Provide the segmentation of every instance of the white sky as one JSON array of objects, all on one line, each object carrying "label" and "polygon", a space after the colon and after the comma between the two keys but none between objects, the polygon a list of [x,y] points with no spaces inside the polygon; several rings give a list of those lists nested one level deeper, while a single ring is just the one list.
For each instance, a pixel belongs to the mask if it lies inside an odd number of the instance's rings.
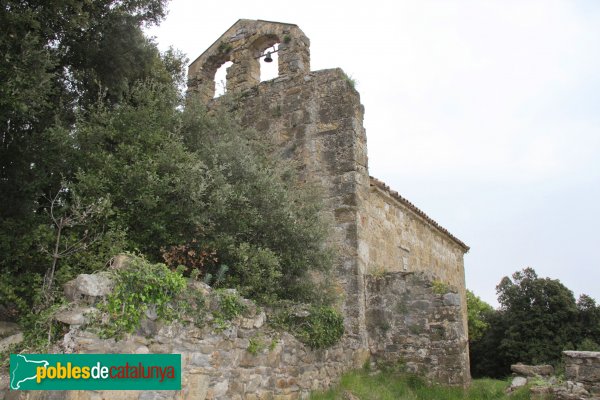
[{"label": "white sky", "polygon": [[356,2],[342,1],[214,1],[172,0],[168,17],[159,27],[150,30],[162,50],[172,46],[184,52],[192,62],[239,18],[272,20],[297,24],[311,40],[311,70],[340,67],[355,79],[364,105],[369,153],[370,174],[386,182],[472,248],[465,258],[467,286],[486,301],[497,306],[495,287],[503,277],[530,265],[541,275],[560,280],[576,294],[585,293],[600,301],[600,119],[600,1],[513,0],[481,1],[405,0]]}]

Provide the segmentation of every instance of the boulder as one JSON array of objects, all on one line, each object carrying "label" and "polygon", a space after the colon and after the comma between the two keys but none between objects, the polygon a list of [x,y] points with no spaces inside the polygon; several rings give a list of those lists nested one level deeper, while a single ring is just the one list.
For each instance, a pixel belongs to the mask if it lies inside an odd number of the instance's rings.
[{"label": "boulder", "polygon": [[66,298],[71,301],[78,301],[86,297],[104,297],[111,293],[114,286],[114,283],[108,274],[80,274],[75,279],[68,282],[63,287]]},{"label": "boulder", "polygon": [[19,327],[17,323],[6,321],[0,321],[0,338],[4,338],[12,335],[18,332],[19,331]]},{"label": "boulder", "polygon": [[17,333],[0,340],[0,353],[5,352],[11,345],[21,343],[24,339],[22,331]]},{"label": "boulder", "polygon": [[554,368],[550,365],[527,365],[519,363],[517,364],[511,365],[511,370],[518,375],[527,377],[546,376],[550,376],[554,374]]},{"label": "boulder", "polygon": [[55,314],[54,319],[60,322],[70,325],[81,325],[85,324],[89,322],[89,317],[92,313],[96,313],[99,311],[97,309],[90,307],[83,307],[77,306],[71,309],[61,310]]},{"label": "boulder", "polygon": [[527,379],[523,377],[518,376],[514,378],[513,379],[511,385],[511,390],[517,389],[517,388],[525,386],[527,383]]},{"label": "boulder", "polygon": [[0,321],[0,353],[4,352],[9,349],[10,345],[17,344],[23,341],[23,334],[16,323],[4,321]]}]

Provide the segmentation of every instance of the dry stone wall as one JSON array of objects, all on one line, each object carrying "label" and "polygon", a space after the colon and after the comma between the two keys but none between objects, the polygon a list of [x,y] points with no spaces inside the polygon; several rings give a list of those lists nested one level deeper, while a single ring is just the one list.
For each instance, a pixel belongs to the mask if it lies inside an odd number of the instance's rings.
[{"label": "dry stone wall", "polygon": [[[96,296],[88,294],[97,292],[94,288],[102,287],[107,281],[105,274],[81,275],[66,286],[72,299],[79,299],[55,315],[56,320],[68,326],[68,331],[63,340],[52,351],[56,353],[110,354],[124,353],[129,354],[181,354],[182,391],[8,391],[8,375],[0,376],[0,398],[10,400],[156,400],[160,399],[221,400],[243,400],[274,399],[287,400],[308,398],[310,391],[326,389],[338,381],[342,373],[363,361],[356,358],[357,353],[339,344],[326,350],[311,350],[287,332],[274,330],[268,326],[265,312],[261,311],[253,302],[241,299],[246,311],[224,326],[211,320],[210,313],[202,325],[161,322],[148,311],[137,331],[121,340],[101,339],[93,328],[88,328],[91,316],[100,312],[93,307],[109,292],[104,291]],[[206,300],[209,308],[214,307],[216,295],[211,288],[198,282],[189,282],[187,291],[199,291]]]},{"label": "dry stone wall", "polygon": [[563,351],[563,358],[565,365],[565,378],[569,381],[576,383],[582,384],[587,391],[595,398],[600,398],[600,352],[582,351]]},{"label": "dry stone wall", "polygon": [[456,291],[433,285],[431,279],[422,273],[406,272],[386,272],[381,274],[367,275],[367,324],[369,335],[369,349],[374,358],[423,376],[434,382],[453,385],[462,385],[469,380],[468,370],[463,367],[468,364],[468,355],[464,351],[467,341],[463,325],[460,295]]}]

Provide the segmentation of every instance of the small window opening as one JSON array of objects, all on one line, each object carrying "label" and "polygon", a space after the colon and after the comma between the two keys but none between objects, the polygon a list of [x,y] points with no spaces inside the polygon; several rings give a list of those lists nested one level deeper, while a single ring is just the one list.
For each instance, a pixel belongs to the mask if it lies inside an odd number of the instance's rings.
[{"label": "small window opening", "polygon": [[260,57],[260,80],[261,82],[273,79],[279,77],[279,69],[278,54],[279,44],[276,44],[266,49],[263,53],[265,55],[270,54],[270,58],[272,59],[272,62],[265,62],[265,57]]},{"label": "small window opening", "polygon": [[226,93],[226,83],[227,69],[233,64],[231,61],[227,61],[218,68],[215,74],[214,80],[215,84],[215,93],[214,98],[220,97]]}]

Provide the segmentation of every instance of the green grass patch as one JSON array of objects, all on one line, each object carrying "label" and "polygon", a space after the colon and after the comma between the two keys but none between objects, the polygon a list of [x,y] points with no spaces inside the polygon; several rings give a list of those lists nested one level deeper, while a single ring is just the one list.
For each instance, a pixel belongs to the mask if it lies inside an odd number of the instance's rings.
[{"label": "green grass patch", "polygon": [[346,373],[338,386],[326,392],[312,393],[310,400],[339,400],[344,399],[344,392],[350,392],[361,400],[466,400],[494,400],[498,399],[529,400],[530,396],[527,388],[523,388],[509,395],[504,392],[509,385],[509,381],[504,381],[489,379],[481,379],[473,380],[472,385],[467,389],[437,385],[428,385],[419,377],[412,375],[401,375],[385,372],[373,374],[366,370]]}]

